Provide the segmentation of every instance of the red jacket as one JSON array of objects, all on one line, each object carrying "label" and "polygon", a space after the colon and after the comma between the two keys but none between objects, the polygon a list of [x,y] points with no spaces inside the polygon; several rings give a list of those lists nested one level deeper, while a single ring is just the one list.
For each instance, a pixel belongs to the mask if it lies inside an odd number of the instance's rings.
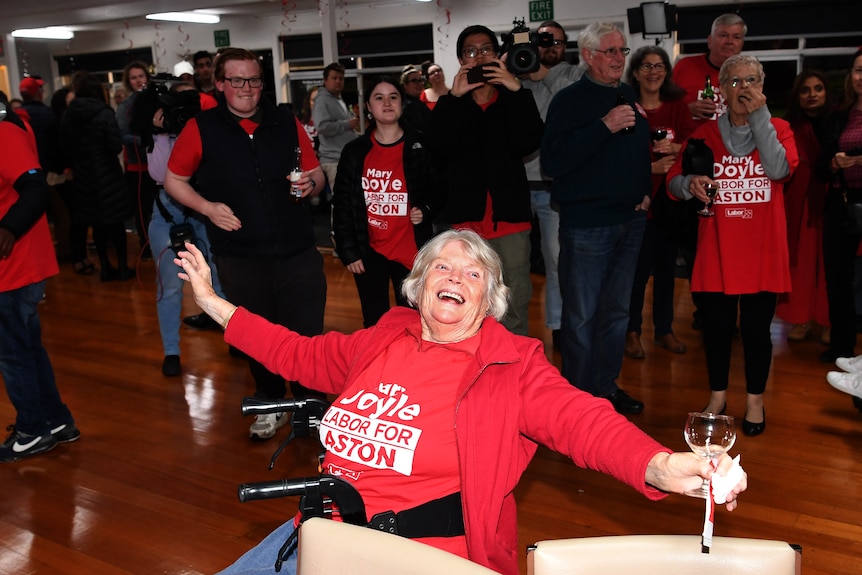
[{"label": "red jacket", "polygon": [[[612,409],[611,404],[571,386],[546,358],[540,341],[510,333],[491,317],[483,323],[475,368],[461,375],[455,419],[465,527],[469,559],[506,575],[518,575],[518,553],[516,511],[513,491],[540,443],[572,458],[577,465],[611,474],[654,500],[666,495],[644,483],[647,464],[658,452],[670,452]],[[405,328],[421,329],[417,311],[401,307],[390,310],[375,326],[348,335],[333,331],[310,339],[273,324],[241,308],[232,316],[224,340],[262,361],[269,370],[316,390],[338,395],[385,348],[397,337],[410,337]]]}]

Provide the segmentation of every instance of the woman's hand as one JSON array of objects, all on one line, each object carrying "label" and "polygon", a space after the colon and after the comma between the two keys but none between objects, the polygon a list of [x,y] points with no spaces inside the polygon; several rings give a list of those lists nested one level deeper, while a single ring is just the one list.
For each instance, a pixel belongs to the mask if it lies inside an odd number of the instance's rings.
[{"label": "woman's hand", "polygon": [[844,169],[859,165],[862,165],[862,155],[849,156],[844,152],[837,152],[833,159],[833,165],[837,168]]},{"label": "woman's hand", "polygon": [[201,251],[193,244],[187,241],[185,245],[186,249],[179,252],[173,262],[183,270],[177,274],[179,278],[191,284],[195,301],[201,309],[222,326],[226,318],[230,317],[235,310],[235,306],[217,295],[212,286],[211,269]]},{"label": "woman's hand", "polygon": [[761,89],[761,85],[756,85],[750,84],[738,90],[737,97],[738,101],[742,104],[745,109],[747,114],[749,114],[758,109],[765,106],[767,100]]},{"label": "woman's hand", "polygon": [[409,213],[409,219],[413,225],[417,225],[421,223],[424,219],[424,215],[421,209],[416,207],[412,207]]},{"label": "woman's hand", "polygon": [[667,155],[660,158],[651,164],[651,174],[666,174],[674,163],[675,159],[673,155]]},{"label": "woman's hand", "polygon": [[673,145],[672,140],[665,138],[655,141],[652,149],[653,153],[662,155],[675,154],[675,150],[673,149]]},{"label": "woman's hand", "polygon": [[709,203],[712,199],[707,196],[704,185],[712,183],[710,184],[719,185],[714,180],[706,176],[694,176],[691,180],[689,188],[689,193],[697,199],[705,203]]},{"label": "woman's hand", "polygon": [[351,263],[346,266],[349,271],[354,274],[361,274],[365,273],[364,263],[361,259]]},{"label": "woman's hand", "polygon": [[[660,453],[654,456],[648,465],[645,477],[646,483],[662,491],[681,494],[698,489],[704,481],[710,479],[714,473],[724,476],[729,472],[733,464],[732,458],[725,453],[717,459],[717,467],[714,471],[710,462],[690,452],[684,453]],[[736,508],[738,496],[747,488],[747,474],[743,472],[742,478],[731,490],[727,497],[726,506],[729,512]]]}]

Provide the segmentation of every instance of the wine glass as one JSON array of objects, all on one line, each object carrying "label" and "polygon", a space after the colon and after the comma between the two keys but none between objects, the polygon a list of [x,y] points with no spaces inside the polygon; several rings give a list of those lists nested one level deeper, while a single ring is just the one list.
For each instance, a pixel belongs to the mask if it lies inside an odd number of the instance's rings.
[{"label": "wine glass", "polygon": [[713,199],[717,194],[719,187],[716,183],[705,183],[704,188],[705,192],[709,199],[709,202],[705,204],[703,208],[697,211],[698,215],[708,217],[714,216],[715,212],[711,208],[713,204]]},{"label": "wine glass", "polygon": [[[715,413],[690,412],[688,416],[684,430],[684,437],[691,450],[701,457],[713,461],[732,447],[735,442],[736,436],[735,424],[732,416],[713,414]],[[691,497],[709,498],[709,480],[704,480],[703,485],[697,490],[686,492]]]},{"label": "wine glass", "polygon": [[666,138],[668,134],[668,129],[663,126],[659,126],[651,129],[651,136],[652,140],[657,141],[661,140]]}]

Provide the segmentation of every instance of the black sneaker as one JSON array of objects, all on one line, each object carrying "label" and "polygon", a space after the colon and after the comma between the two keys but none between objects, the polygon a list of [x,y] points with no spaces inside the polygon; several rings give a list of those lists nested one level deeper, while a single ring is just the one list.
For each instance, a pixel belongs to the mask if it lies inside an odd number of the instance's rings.
[{"label": "black sneaker", "polygon": [[168,377],[172,377],[181,375],[180,356],[178,355],[166,355],[161,368],[164,376]]},{"label": "black sneaker", "polygon": [[645,404],[631,397],[622,389],[617,389],[614,393],[604,397],[610,401],[617,412],[623,414],[638,414],[642,412]]},{"label": "black sneaker", "polygon": [[56,438],[49,433],[45,435],[31,435],[22,433],[16,430],[13,426],[8,426],[7,430],[10,434],[0,448],[0,463],[12,462],[47,452],[57,446],[58,442]]},{"label": "black sneaker", "polygon": [[81,435],[79,430],[74,423],[69,424],[62,424],[51,429],[51,433],[56,440],[60,443],[70,443],[79,439]]},{"label": "black sneaker", "polygon": [[221,326],[205,313],[201,313],[183,318],[183,323],[188,326],[196,329],[207,330],[220,330]]}]

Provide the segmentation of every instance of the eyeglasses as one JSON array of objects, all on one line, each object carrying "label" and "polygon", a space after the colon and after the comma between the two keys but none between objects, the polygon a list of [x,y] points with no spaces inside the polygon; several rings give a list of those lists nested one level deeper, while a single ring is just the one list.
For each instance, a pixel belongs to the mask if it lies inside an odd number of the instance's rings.
[{"label": "eyeglasses", "polygon": [[639,67],[641,71],[649,72],[653,70],[658,72],[662,72],[666,70],[666,66],[662,63],[653,64],[649,63],[642,63]]},{"label": "eyeglasses", "polygon": [[485,56],[490,54],[492,55],[496,55],[496,52],[493,46],[482,46],[481,48],[471,47],[466,48],[462,51],[462,55],[467,58],[475,58],[479,55]]},{"label": "eyeglasses", "polygon": [[740,86],[744,82],[744,87],[758,84],[762,82],[762,79],[754,76],[749,76],[745,78],[733,77],[730,82],[731,87],[735,88]]},{"label": "eyeglasses", "polygon": [[613,47],[605,50],[595,49],[591,50],[594,52],[599,52],[603,53],[606,57],[613,58],[619,56],[625,57],[631,52],[630,48],[626,47],[621,48]]},{"label": "eyeglasses", "polygon": [[228,78],[227,76],[224,80],[228,81],[231,87],[237,89],[242,89],[246,83],[253,89],[262,87],[263,79],[259,77],[248,78],[234,77]]},{"label": "eyeglasses", "polygon": [[424,84],[424,80],[421,78],[413,78],[415,79],[410,79],[406,81],[409,83],[419,83]]}]

